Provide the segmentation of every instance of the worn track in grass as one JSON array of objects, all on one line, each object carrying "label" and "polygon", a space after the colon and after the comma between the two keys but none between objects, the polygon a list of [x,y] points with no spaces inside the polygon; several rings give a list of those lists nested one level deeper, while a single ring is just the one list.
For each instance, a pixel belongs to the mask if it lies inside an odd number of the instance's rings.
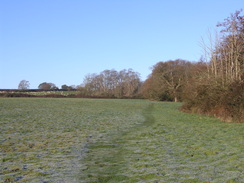
[{"label": "worn track in grass", "polygon": [[133,139],[133,135],[135,132],[142,131],[146,130],[148,127],[153,125],[155,121],[154,117],[152,116],[153,104],[150,104],[142,113],[145,120],[138,124],[124,131],[124,130],[119,131],[114,134],[109,134],[109,137],[101,138],[94,143],[91,144],[88,148],[89,150],[86,157],[83,161],[85,162],[83,169],[80,174],[81,174],[80,179],[83,182],[109,182],[128,181],[130,176],[126,174],[127,165],[130,163],[128,158],[137,158],[136,156],[132,157],[125,157],[128,155],[132,156],[135,154],[130,150],[132,146],[138,145],[139,141],[137,142]]},{"label": "worn track in grass", "polygon": [[155,125],[150,129],[151,137],[154,141],[152,144],[152,151],[157,152],[156,148],[153,151],[153,145],[159,145],[158,149],[161,149],[155,155],[155,161],[149,162],[152,164],[158,164],[159,177],[155,178],[156,182],[227,182],[243,182],[244,178],[244,155],[243,151],[244,137],[243,124],[226,124],[215,119],[202,116],[180,113],[175,104],[169,104],[165,103],[156,106],[152,113],[156,120]]},{"label": "worn track in grass", "polygon": [[82,99],[8,99],[0,98],[0,127],[2,133],[0,137],[1,158],[0,171],[0,182],[102,182],[173,182],[190,182],[220,182],[235,183],[244,182],[244,124],[230,124],[221,122],[217,119],[196,115],[182,113],[178,111],[179,103],[166,103],[137,100],[104,100]]},{"label": "worn track in grass", "polygon": [[[142,113],[145,119],[142,123],[137,125],[130,129],[102,138],[90,145],[89,150],[86,157],[83,161],[84,165],[80,175],[81,182],[163,182],[237,182],[244,182],[244,174],[244,157],[242,145],[244,141],[243,132],[239,131],[238,140],[232,137],[238,127],[244,128],[242,124],[226,124],[214,119],[201,116],[180,113],[176,109],[175,104],[163,104],[156,103],[149,105]],[[237,144],[230,144],[231,141]],[[225,130],[229,130],[228,134]]]}]

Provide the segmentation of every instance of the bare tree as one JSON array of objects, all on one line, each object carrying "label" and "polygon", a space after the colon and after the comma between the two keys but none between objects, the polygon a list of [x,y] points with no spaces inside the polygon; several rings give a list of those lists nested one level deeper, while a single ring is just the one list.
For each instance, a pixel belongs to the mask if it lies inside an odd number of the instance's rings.
[{"label": "bare tree", "polygon": [[90,90],[90,94],[97,95],[102,95],[106,96],[111,97],[111,96],[120,98],[123,97],[131,97],[135,95],[138,91],[138,89],[140,85],[140,79],[139,74],[135,72],[131,69],[119,71],[119,72],[113,69],[111,70],[105,70],[103,71],[99,74],[90,74],[86,76],[84,80],[85,87],[89,92]]},{"label": "bare tree", "polygon": [[175,102],[178,102],[178,100],[180,89],[186,82],[187,76],[187,67],[191,64],[188,62],[183,60],[177,59],[179,60],[164,62],[162,62],[157,65],[159,68],[155,68],[156,73],[158,69],[159,69],[159,74],[165,86],[169,92],[173,97]]},{"label": "bare tree", "polygon": [[20,81],[20,82],[18,86],[18,89],[25,90],[29,89],[30,84],[29,81],[24,80]]},{"label": "bare tree", "polygon": [[221,69],[225,71],[225,75],[226,79],[232,82],[235,80],[241,80],[241,76],[243,72],[244,58],[244,16],[241,16],[240,14],[242,10],[238,11],[237,11],[229,17],[225,19],[225,21],[216,25],[219,27],[224,27],[221,31],[222,35],[222,44],[219,46],[221,58],[220,59],[224,60],[224,64],[223,64]]},{"label": "bare tree", "polygon": [[224,20],[225,21],[216,25],[223,28],[220,32],[222,34],[218,35],[217,32],[215,38],[209,33],[209,42],[207,45],[203,40],[202,43],[206,62],[209,67],[208,72],[209,70],[209,78],[212,77],[217,81],[218,80],[222,82],[222,86],[226,86],[237,80],[241,81],[244,70],[244,16],[240,16],[241,10],[237,11],[229,17]]},{"label": "bare tree", "polygon": [[208,45],[203,42],[204,58],[201,60],[204,60],[207,66],[207,70],[202,70],[203,72],[198,75],[195,75],[190,85],[188,85],[185,97],[186,107],[191,110],[220,117],[221,118],[227,120],[242,121],[244,112],[243,100],[244,74],[244,16],[240,15],[241,11],[237,11],[232,14],[221,23],[216,25],[221,28],[220,32],[215,38],[211,35],[209,36]]}]

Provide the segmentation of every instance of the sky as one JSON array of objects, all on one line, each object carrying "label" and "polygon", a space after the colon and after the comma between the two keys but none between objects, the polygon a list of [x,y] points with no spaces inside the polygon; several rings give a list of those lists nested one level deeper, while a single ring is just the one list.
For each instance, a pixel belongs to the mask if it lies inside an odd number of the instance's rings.
[{"label": "sky", "polygon": [[17,89],[21,80],[29,81],[31,89],[37,89],[40,83],[50,82],[59,87],[64,84],[69,85],[78,85],[82,84],[85,76],[94,73],[99,73],[107,69],[114,69],[118,71],[130,68],[139,73],[143,82],[151,72],[151,67],[160,61],[174,60],[179,58],[190,61],[198,61],[203,53],[200,44],[202,38],[207,39],[208,30],[215,30],[217,22],[222,22],[232,13],[244,7],[243,0],[203,0],[199,1],[193,0],[82,0],[0,0],[0,89]]}]

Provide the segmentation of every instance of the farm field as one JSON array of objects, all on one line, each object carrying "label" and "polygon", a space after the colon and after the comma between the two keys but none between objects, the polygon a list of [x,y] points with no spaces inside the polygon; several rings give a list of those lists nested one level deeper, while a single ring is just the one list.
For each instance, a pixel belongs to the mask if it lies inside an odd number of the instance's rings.
[{"label": "farm field", "polygon": [[[42,91],[38,92],[23,92],[25,93],[36,96],[45,95],[63,95],[61,96],[75,95],[79,94],[79,91]],[[19,93],[21,93],[20,91]]]},{"label": "farm field", "polygon": [[38,97],[39,96],[48,96],[59,95],[65,97],[73,95],[77,95],[81,93],[78,91],[44,91],[46,90],[40,91],[30,91],[26,90],[22,91],[18,90],[19,91],[12,90],[14,91],[0,91],[0,94],[4,96],[5,94],[8,98],[11,95],[15,97],[16,95],[17,97],[20,96],[22,94],[24,94]]},{"label": "farm field", "polygon": [[229,183],[244,182],[244,124],[225,123],[213,118],[192,114],[181,113],[178,109],[181,103],[166,103],[141,100],[60,98],[0,98],[0,153],[1,157],[0,170],[0,182],[102,182],[190,182],[225,182]]}]

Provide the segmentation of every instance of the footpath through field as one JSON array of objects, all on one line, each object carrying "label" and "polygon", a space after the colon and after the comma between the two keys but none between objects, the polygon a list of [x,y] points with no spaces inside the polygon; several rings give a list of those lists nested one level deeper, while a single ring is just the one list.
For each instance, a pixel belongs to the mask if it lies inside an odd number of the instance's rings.
[{"label": "footpath through field", "polygon": [[156,103],[151,102],[142,112],[144,121],[126,130],[110,134],[89,145],[89,149],[83,161],[84,164],[80,173],[80,180],[83,182],[161,182],[238,182],[244,182],[244,153],[243,149],[244,139],[243,131],[238,130],[238,128],[243,128],[243,124],[226,124],[214,119],[188,114],[181,113],[177,110],[180,104],[166,103]]},{"label": "footpath through field", "polygon": [[98,182],[123,183],[144,182],[191,183],[196,182],[237,183],[244,182],[244,124],[233,124],[221,122],[217,119],[190,114],[183,113],[178,110],[180,103],[168,103],[139,100],[85,99],[10,98],[0,98],[0,126],[1,130],[0,141],[0,182],[38,182],[42,183],[46,182],[73,183],[79,182],[84,183]]}]

